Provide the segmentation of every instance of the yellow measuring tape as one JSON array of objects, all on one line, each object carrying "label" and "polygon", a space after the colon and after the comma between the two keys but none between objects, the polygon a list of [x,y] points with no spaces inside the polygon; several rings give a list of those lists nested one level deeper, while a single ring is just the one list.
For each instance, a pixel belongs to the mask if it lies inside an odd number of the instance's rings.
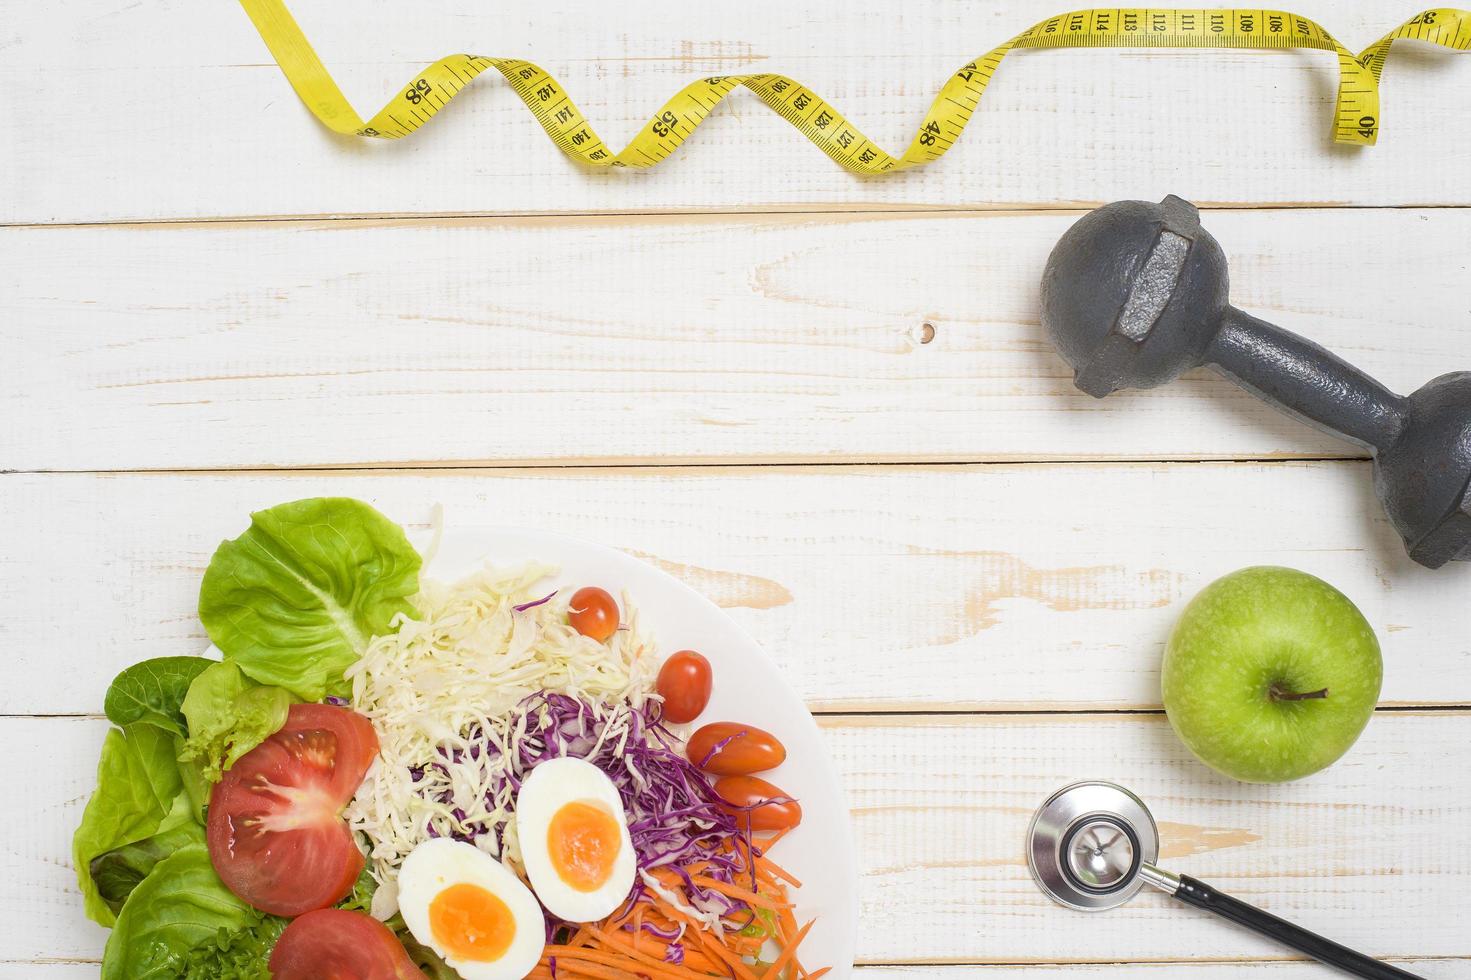
[{"label": "yellow measuring tape", "polygon": [[928,163],[942,156],[960,136],[999,64],[1013,49],[1075,47],[1144,47],[1303,48],[1333,51],[1338,57],[1340,74],[1333,138],[1340,143],[1373,145],[1380,126],[1378,83],[1393,41],[1411,38],[1462,52],[1471,46],[1471,12],[1445,8],[1426,10],[1390,32],[1356,57],[1313,20],[1283,11],[1234,9],[1091,9],[1046,19],[958,70],[946,81],[905,153],[895,158],[871,141],[828,102],[794,79],[775,73],[714,76],[694,81],[668,101],[622,151],[615,152],[597,135],[561,83],[539,66],[524,60],[461,54],[447,56],[427,67],[366,123],[351,107],[281,0],[240,0],[298,96],[322,122],[337,133],[400,139],[421,127],[484,70],[494,69],[503,75],[555,143],[567,156],[592,167],[650,167],[669,157],[725,97],[744,86],[844,168],[865,175],[882,174]]}]

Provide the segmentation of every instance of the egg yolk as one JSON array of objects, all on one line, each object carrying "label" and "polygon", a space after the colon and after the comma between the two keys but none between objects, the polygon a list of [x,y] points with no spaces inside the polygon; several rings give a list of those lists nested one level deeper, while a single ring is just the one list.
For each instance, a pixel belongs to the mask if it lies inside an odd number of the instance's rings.
[{"label": "egg yolk", "polygon": [[562,881],[577,891],[590,892],[600,888],[611,876],[622,844],[620,824],[605,807],[583,801],[573,801],[563,805],[549,821],[547,843],[552,865]]},{"label": "egg yolk", "polygon": [[483,887],[468,883],[457,883],[442,890],[434,898],[429,907],[430,928],[442,951],[448,958],[484,962],[497,960],[507,952],[516,934],[516,924],[512,912],[503,900]]}]

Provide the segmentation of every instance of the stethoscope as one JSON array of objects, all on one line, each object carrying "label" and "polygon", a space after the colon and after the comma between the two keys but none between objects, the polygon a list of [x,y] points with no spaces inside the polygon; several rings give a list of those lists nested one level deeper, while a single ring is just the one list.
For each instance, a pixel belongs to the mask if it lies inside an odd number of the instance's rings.
[{"label": "stethoscope", "polygon": [[1234,898],[1188,876],[1171,873],[1157,866],[1159,840],[1156,824],[1142,800],[1121,786],[1101,781],[1083,781],[1066,786],[1047,799],[1034,815],[1028,830],[1028,865],[1040,889],[1061,905],[1081,911],[1102,911],[1123,905],[1147,884],[1190,905],[1213,913],[1350,974],[1375,980],[1424,979],[1345,947]]}]

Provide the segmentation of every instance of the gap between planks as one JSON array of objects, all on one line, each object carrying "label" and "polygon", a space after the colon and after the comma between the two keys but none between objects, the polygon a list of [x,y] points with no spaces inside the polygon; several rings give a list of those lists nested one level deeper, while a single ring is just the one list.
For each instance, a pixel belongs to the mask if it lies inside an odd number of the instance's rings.
[{"label": "gap between planks", "polygon": [[[230,215],[200,217],[44,222],[0,222],[0,229],[133,228],[325,223],[330,222],[374,222],[386,224],[456,220],[539,221],[562,219],[645,219],[657,221],[679,218],[708,219],[773,216],[936,217],[1009,217],[1087,212],[1109,201],[1068,201],[949,205],[942,204],[826,203],[819,205],[760,203],[745,207],[712,206],[661,209],[545,210],[484,210],[376,213],[372,212]],[[1430,210],[1469,210],[1471,205],[1448,203],[1353,204],[1340,201],[1247,202],[1201,199],[1191,202],[1203,210],[1264,211],[1318,210],[1339,211]]]},{"label": "gap between planks", "polygon": [[345,473],[362,474],[412,472],[587,470],[602,471],[657,471],[662,475],[767,469],[782,472],[883,468],[933,469],[963,467],[1050,466],[1142,467],[1199,463],[1227,463],[1253,465],[1360,463],[1372,459],[1367,454],[1334,456],[1284,453],[1276,455],[1105,456],[1079,457],[1017,456],[936,458],[927,455],[910,458],[883,458],[815,460],[807,457],[609,458],[593,457],[556,461],[510,458],[456,461],[389,461],[294,465],[275,468],[248,463],[239,467],[82,468],[0,469],[0,476],[279,476]]},{"label": "gap between planks", "polygon": [[[1317,961],[1305,958],[1283,956],[1253,959],[1183,959],[1173,958],[1121,960],[1113,959],[1078,960],[1015,959],[999,960],[905,960],[857,961],[852,965],[858,971],[875,971],[921,967],[941,970],[984,969],[1099,967],[1127,968],[1141,966],[1156,968],[1173,966],[1194,969],[1206,969],[1214,967],[1245,967],[1250,968],[1298,965],[1317,966]],[[101,961],[92,959],[56,959],[34,960],[0,959],[0,967],[24,966],[33,967],[100,966]],[[1470,962],[1467,958],[1455,956],[1430,956],[1410,958],[1384,958],[1381,962],[1403,965],[1455,963]]]},{"label": "gap between planks", "polygon": [[[810,708],[809,712],[814,718],[849,723],[859,726],[867,724],[889,724],[895,719],[911,718],[945,723],[947,719],[994,718],[1039,718],[1080,719],[1134,717],[1161,717],[1166,715],[1164,708],[1075,708],[1053,707],[1015,708],[905,708],[889,709],[875,707],[867,710]],[[1375,714],[1398,714],[1424,716],[1471,713],[1471,702],[1422,703],[1390,702],[1376,705]],[[94,712],[56,712],[52,713],[0,713],[0,720],[74,720],[107,721],[105,714]]]},{"label": "gap between planks", "polygon": [[[1319,961],[1307,958],[1284,955],[1279,957],[1187,959],[1174,958],[1138,959],[1093,959],[1089,960],[1007,959],[986,960],[982,959],[906,960],[881,960],[864,961],[854,965],[868,969],[879,969],[915,966],[932,966],[948,968],[980,967],[993,968],[1044,966],[1108,966],[1129,967],[1138,965],[1203,967],[1220,966],[1244,966],[1300,964],[1319,966]],[[1447,955],[1433,956],[1383,957],[1382,962],[1401,964],[1468,961],[1468,957]],[[52,962],[93,962],[81,960]]]},{"label": "gap between planks", "polygon": [[[1084,959],[1063,960],[1051,959],[1008,959],[986,960],[962,959],[855,961],[854,967],[861,970],[876,970],[920,967],[948,969],[980,968],[987,969],[1108,967],[1131,968],[1137,967],[1205,969],[1213,967],[1242,967],[1246,968],[1303,965],[1319,968],[1320,962],[1307,957],[1284,956],[1255,958],[1182,959],[1178,958]],[[1395,957],[1383,958],[1381,962],[1405,965],[1471,962],[1464,956],[1427,956],[1410,958]]]}]

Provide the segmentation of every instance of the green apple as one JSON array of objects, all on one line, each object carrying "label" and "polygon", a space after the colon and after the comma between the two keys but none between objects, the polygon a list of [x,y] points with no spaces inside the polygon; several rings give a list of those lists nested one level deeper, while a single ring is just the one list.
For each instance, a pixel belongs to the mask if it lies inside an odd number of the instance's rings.
[{"label": "green apple", "polygon": [[1333,764],[1355,742],[1372,715],[1381,688],[1382,662],[1379,644],[1367,620],[1346,596],[1319,578],[1300,571],[1278,567],[1251,567],[1232,573],[1210,584],[1189,603],[1167,642],[1162,669],[1162,698],[1173,729],[1200,760],[1225,775],[1247,782],[1281,782],[1301,778]]}]

